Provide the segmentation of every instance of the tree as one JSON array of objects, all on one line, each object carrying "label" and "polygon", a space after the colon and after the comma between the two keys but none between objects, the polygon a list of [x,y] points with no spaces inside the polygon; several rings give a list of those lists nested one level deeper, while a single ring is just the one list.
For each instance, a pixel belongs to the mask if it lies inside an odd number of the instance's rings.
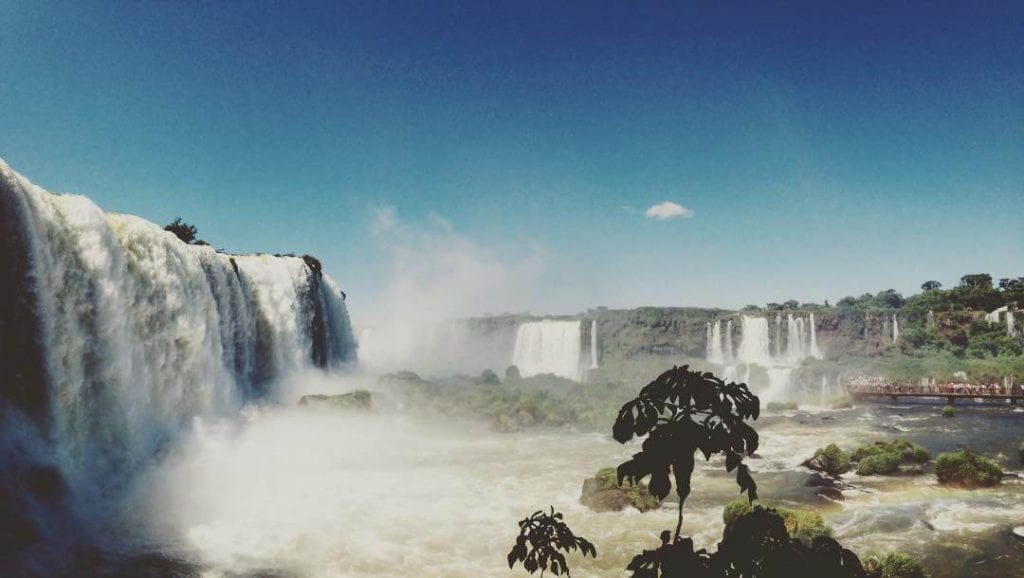
[{"label": "tree", "polygon": [[931,280],[927,281],[921,285],[921,289],[926,292],[930,291],[934,291],[940,289],[943,284],[937,281]]},{"label": "tree", "polygon": [[799,301],[791,299],[783,303],[783,307],[787,309],[794,309],[798,308],[800,304]]},{"label": "tree", "polygon": [[507,556],[508,565],[511,570],[517,562],[522,562],[524,568],[531,574],[540,569],[542,574],[549,569],[556,575],[563,573],[570,577],[570,572],[564,555],[559,550],[567,552],[579,549],[584,556],[596,557],[596,547],[584,538],[575,536],[569,527],[564,523],[562,514],[554,511],[553,505],[549,514],[538,510],[531,516],[519,522],[520,532],[515,544]]},{"label": "tree", "polygon": [[667,496],[671,487],[669,475],[673,473],[679,502],[678,519],[673,542],[678,542],[683,518],[683,507],[689,494],[696,452],[700,451],[708,461],[714,454],[724,454],[727,472],[737,471],[736,482],[751,501],[756,499],[756,485],[742,459],[743,454],[750,455],[758,448],[758,434],[745,421],[759,417],[759,399],[751,393],[745,384],[727,383],[710,373],[700,373],[683,366],[665,372],[642,389],[635,399],[623,405],[613,427],[613,437],[622,444],[635,437],[647,436],[642,445],[642,450],[617,468],[617,476],[620,486],[625,478],[636,484],[649,476],[648,491],[661,501]]},{"label": "tree", "polygon": [[197,244],[197,229],[195,226],[185,223],[181,217],[176,217],[172,222],[164,227],[164,230],[175,234],[179,239],[187,244]]},{"label": "tree", "polygon": [[985,290],[992,289],[993,282],[991,274],[971,274],[961,277],[961,287],[969,289],[980,289]]},{"label": "tree", "polygon": [[874,301],[876,306],[884,308],[900,308],[905,302],[904,298],[897,292],[893,289],[888,289],[879,292],[874,297]]}]

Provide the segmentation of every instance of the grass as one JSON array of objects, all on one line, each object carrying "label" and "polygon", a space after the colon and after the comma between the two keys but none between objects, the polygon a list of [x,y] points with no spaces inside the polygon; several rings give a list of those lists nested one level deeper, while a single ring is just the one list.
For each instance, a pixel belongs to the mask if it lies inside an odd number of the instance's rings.
[{"label": "grass", "polygon": [[[809,462],[817,462],[821,470],[831,475],[839,475],[848,472],[851,466],[851,461],[849,456],[840,448],[835,444],[831,444],[823,448],[819,448]],[[813,467],[811,469],[819,469]]]},{"label": "grass", "polygon": [[863,565],[869,578],[924,578],[925,575],[921,561],[901,553],[891,553],[880,559],[873,556],[866,559]]}]

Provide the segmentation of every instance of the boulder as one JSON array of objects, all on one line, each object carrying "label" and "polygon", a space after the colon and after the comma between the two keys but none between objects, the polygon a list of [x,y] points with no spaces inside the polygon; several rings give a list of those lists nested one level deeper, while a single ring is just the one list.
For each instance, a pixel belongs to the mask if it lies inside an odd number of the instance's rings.
[{"label": "boulder", "polygon": [[331,395],[316,394],[303,396],[299,401],[299,405],[305,406],[326,407],[340,409],[363,411],[367,411],[372,410],[372,397],[370,392],[365,390],[356,390],[345,394]]},{"label": "boulder", "polygon": [[630,506],[634,507],[642,512],[657,508],[659,504],[658,500],[648,492],[646,484],[640,483],[636,485],[632,485],[627,481],[621,486],[617,484],[615,468],[602,468],[594,477],[586,479],[583,484],[580,500],[582,504],[596,512],[620,511]]}]

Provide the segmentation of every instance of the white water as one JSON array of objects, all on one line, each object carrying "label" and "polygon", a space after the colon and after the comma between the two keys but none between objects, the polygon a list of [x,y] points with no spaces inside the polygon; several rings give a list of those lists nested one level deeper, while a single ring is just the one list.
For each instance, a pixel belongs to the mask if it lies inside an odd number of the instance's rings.
[{"label": "white water", "polygon": [[775,325],[774,342],[774,356],[777,358],[781,356],[782,339],[781,334],[781,323],[782,319],[780,314],[776,314],[774,321]]},{"label": "white water", "polygon": [[899,322],[896,314],[894,312],[892,319],[893,328],[892,329],[892,340],[894,344],[898,341],[900,332],[899,327]]},{"label": "white water", "polygon": [[731,363],[735,361],[734,350],[733,331],[734,323],[731,319],[726,322],[726,329],[724,353],[724,358],[726,363]]},{"label": "white water", "polygon": [[49,429],[55,463],[82,504],[125,482],[198,416],[233,415],[248,399],[288,397],[288,392],[272,389],[277,377],[314,364],[313,326],[318,319],[328,366],[355,362],[355,349],[345,305],[334,283],[326,276],[316,277],[301,258],[225,255],[204,246],[189,246],[156,225],[133,216],[105,213],[85,197],[49,194],[0,163],[0,190],[5,208],[15,211],[29,250],[28,286],[38,304],[39,327],[25,329],[39,333],[48,377]]},{"label": "white water", "polygon": [[539,374],[552,374],[578,381],[582,378],[582,370],[580,362],[581,346],[581,322],[577,320],[564,321],[556,320],[544,320],[524,323],[518,327],[515,343],[512,363],[518,367],[522,376],[527,377]]},{"label": "white water", "polygon": [[769,349],[768,322],[766,318],[743,315],[741,319],[742,335],[738,353],[738,361],[747,364],[755,364],[766,366],[771,364],[771,357]]},{"label": "white water", "polygon": [[707,348],[706,358],[710,363],[719,364],[724,364],[726,362],[722,346],[721,321],[720,320],[707,324]]},{"label": "white water", "polygon": [[597,325],[596,320],[592,320],[591,328],[590,343],[591,369],[595,369],[599,367],[598,362],[598,356]]},{"label": "white water", "polygon": [[823,355],[817,342],[816,333],[816,324],[814,314],[810,313],[809,317],[810,335],[810,342],[809,355],[817,359],[823,359]]}]

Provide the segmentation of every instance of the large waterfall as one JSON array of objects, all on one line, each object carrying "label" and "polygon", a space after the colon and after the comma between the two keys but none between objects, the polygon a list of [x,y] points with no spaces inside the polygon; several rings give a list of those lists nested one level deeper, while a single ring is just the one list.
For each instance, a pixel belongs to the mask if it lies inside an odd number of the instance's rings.
[{"label": "large waterfall", "polygon": [[517,366],[524,377],[540,374],[551,374],[579,381],[582,377],[582,369],[580,361],[581,349],[581,321],[542,320],[542,321],[524,323],[518,327],[513,354],[513,364]]},{"label": "large waterfall", "polygon": [[598,350],[597,327],[596,319],[591,322],[590,345],[590,354],[591,360],[590,369],[596,369],[599,367],[598,360]]},{"label": "large waterfall", "polygon": [[280,377],[302,368],[339,366],[355,362],[355,344],[342,294],[313,258],[227,255],[206,246],[188,245],[156,225],[133,216],[105,213],[85,197],[48,193],[20,176],[0,160],[0,223],[3,243],[0,335],[0,410],[23,416],[38,433],[18,433],[44,441],[36,456],[38,463],[58,471],[80,502],[106,494],[165,449],[174,436],[197,416],[232,414],[249,400],[281,398],[274,387]]},{"label": "large waterfall", "polygon": [[812,312],[806,318],[787,314],[784,333],[782,316],[778,314],[774,316],[774,332],[768,317],[740,315],[741,336],[736,356],[732,357],[730,349],[732,320],[726,322],[727,332],[724,349],[720,328],[723,321],[708,322],[706,328],[706,357],[709,362],[725,366],[721,371],[725,379],[741,379],[740,368],[744,379],[750,379],[752,365],[762,368],[767,378],[767,389],[760,393],[766,400],[786,396],[792,371],[809,357],[819,359],[824,357],[817,340],[817,324]]}]

